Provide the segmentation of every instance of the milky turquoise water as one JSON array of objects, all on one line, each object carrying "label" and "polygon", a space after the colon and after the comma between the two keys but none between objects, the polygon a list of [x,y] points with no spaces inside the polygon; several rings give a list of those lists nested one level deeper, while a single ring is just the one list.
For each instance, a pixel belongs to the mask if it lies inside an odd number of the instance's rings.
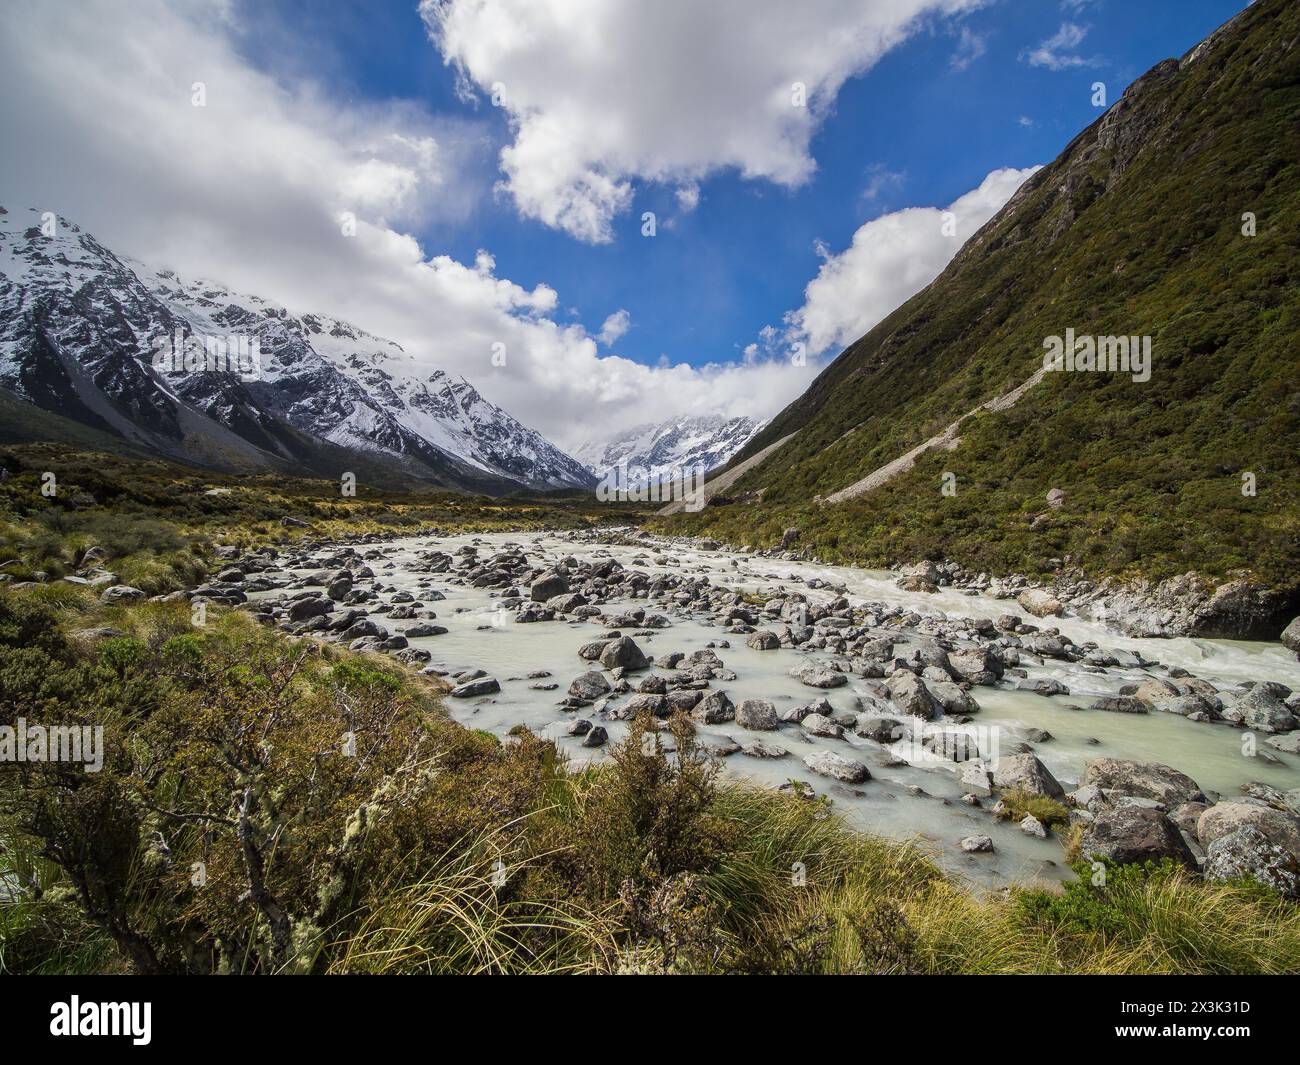
[{"label": "milky turquoise water", "polygon": [[[593,667],[575,653],[581,645],[605,633],[600,625],[565,621],[519,624],[497,606],[499,592],[448,583],[448,574],[425,575],[412,568],[419,552],[432,548],[449,552],[474,543],[484,559],[507,544],[520,545],[533,565],[567,555],[587,559],[611,555],[631,569],[709,577],[712,583],[742,590],[802,591],[814,602],[836,594],[805,587],[811,577],[845,587],[852,602],[876,601],[902,605],[919,613],[994,618],[1018,610],[1014,603],[945,589],[936,594],[901,592],[890,573],[771,560],[739,554],[668,548],[658,561],[648,549],[573,542],[553,535],[495,534],[397,540],[383,546],[386,562],[369,561],[379,581],[419,595],[422,580],[447,598],[427,604],[447,634],[410,640],[433,654],[432,664],[453,672],[479,667],[499,679],[501,693],[469,700],[447,699],[448,710],[462,723],[502,735],[519,723],[551,738],[576,763],[607,756],[564,734],[569,721],[583,715],[608,729],[612,744],[626,731],[625,722],[598,720],[587,707],[575,714],[555,707],[574,677]],[[1067,876],[1061,845],[1055,840],[1038,840],[957,801],[966,788],[947,764],[890,766],[886,750],[854,735],[844,740],[807,737],[798,726],[785,725],[776,733],[753,733],[730,723],[699,727],[705,744],[730,738],[744,744],[760,739],[787,749],[790,757],[768,760],[736,754],[722,760],[725,774],[775,787],[791,779],[808,781],[856,827],[897,838],[918,839],[950,870],[981,884]],[[1127,715],[1072,709],[1148,676],[1166,676],[1160,667],[1088,673],[1075,663],[1050,662],[1029,668],[1030,677],[1056,677],[1072,694],[1052,697],[984,687],[971,689],[982,708],[971,728],[986,746],[992,736],[1001,747],[1024,739],[1028,728],[1046,729],[1054,739],[1034,745],[1036,754],[1067,787],[1079,778],[1086,758],[1104,756],[1163,762],[1192,776],[1205,789],[1232,795],[1247,781],[1264,781],[1283,789],[1300,787],[1300,758],[1279,754],[1280,766],[1243,754],[1243,731],[1222,725],[1198,724],[1170,714]],[[758,652],[720,629],[640,599],[599,604],[607,613],[634,606],[669,615],[672,626],[635,638],[649,656],[696,649],[727,638],[732,646],[717,652],[738,680],[711,682],[737,702],[746,698],[768,698],[780,709],[825,695],[836,709],[851,709],[853,696],[867,691],[861,679],[827,693],[807,687],[788,673],[808,656],[797,650]],[[1193,639],[1130,639],[1087,620],[1061,619],[1051,622],[1078,644],[1092,639],[1104,647],[1130,649],[1167,667],[1179,666],[1221,688],[1247,680],[1276,680],[1300,689],[1300,662],[1279,644]],[[849,794],[804,767],[802,758],[820,748],[857,758],[869,766],[873,778]],[[995,841],[994,854],[962,855],[956,843],[969,834],[989,834]],[[530,691],[527,673],[547,669],[560,688],[551,692]],[[418,622],[375,618],[395,633]],[[896,744],[894,753],[914,753]]]}]

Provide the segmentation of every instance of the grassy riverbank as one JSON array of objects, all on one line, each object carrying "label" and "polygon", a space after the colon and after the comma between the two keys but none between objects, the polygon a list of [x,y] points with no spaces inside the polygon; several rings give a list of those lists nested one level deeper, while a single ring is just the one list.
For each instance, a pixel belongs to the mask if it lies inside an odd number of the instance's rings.
[{"label": "grassy riverbank", "polygon": [[[357,483],[354,496],[342,495],[341,483],[270,475],[225,476],[161,461],[153,462],[48,443],[0,447],[0,466],[10,475],[0,483],[0,572],[17,581],[61,578],[82,567],[92,547],[103,553],[101,563],[124,582],[154,595],[194,584],[214,564],[213,545],[232,544],[243,548],[264,544],[284,545],[308,537],[351,537],[374,533],[401,535],[434,528],[446,533],[582,528],[640,520],[642,507],[599,503],[590,492],[487,498],[444,491],[392,492]],[[54,495],[42,494],[50,473],[54,476]]]},{"label": "grassy riverbank", "polygon": [[[671,762],[639,723],[599,771],[572,771],[549,743],[521,730],[506,743],[451,722],[441,706],[440,684],[390,663],[262,628],[244,613],[215,611],[197,630],[184,603],[103,607],[87,591],[65,584],[0,592],[0,725],[29,720],[104,727],[104,766],[97,774],[67,763],[0,763],[0,865],[6,885],[0,909],[0,972],[511,972],[1274,973],[1300,970],[1300,908],[1252,885],[1211,885],[1173,867],[1112,869],[1104,881],[976,896],[942,874],[918,848],[850,832],[825,804],[721,782],[693,746],[689,721],[672,722],[673,741],[685,756]],[[88,637],[83,630],[104,625],[122,635]]]}]

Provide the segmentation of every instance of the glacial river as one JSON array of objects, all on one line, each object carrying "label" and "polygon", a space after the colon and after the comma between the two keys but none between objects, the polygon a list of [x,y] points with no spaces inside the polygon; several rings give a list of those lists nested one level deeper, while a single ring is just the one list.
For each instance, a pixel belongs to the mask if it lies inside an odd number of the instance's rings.
[{"label": "glacial river", "polygon": [[[456,720],[503,736],[518,723],[554,740],[575,764],[607,756],[565,733],[577,715],[607,727],[613,744],[627,731],[625,722],[599,719],[588,706],[576,714],[556,707],[574,677],[598,665],[579,658],[577,648],[608,631],[593,622],[560,621],[520,624],[499,605],[500,591],[452,583],[452,573],[419,573],[417,556],[430,548],[451,553],[468,543],[484,558],[511,544],[522,548],[534,566],[568,556],[584,559],[611,557],[644,573],[671,572],[742,591],[803,592],[812,603],[832,599],[838,593],[806,587],[811,578],[844,588],[853,605],[869,602],[895,603],[918,613],[995,619],[1007,613],[1025,614],[1015,603],[946,589],[935,594],[902,592],[888,572],[776,560],[739,553],[685,549],[679,545],[613,546],[548,534],[513,533],[401,539],[358,548],[364,553],[379,549],[384,557],[368,561],[379,583],[420,596],[422,589],[437,589],[446,599],[425,604],[448,633],[410,640],[433,655],[430,665],[453,673],[480,668],[500,680],[500,693],[446,703]],[[1084,710],[1096,698],[1178,667],[1225,690],[1247,680],[1272,680],[1300,689],[1300,661],[1280,644],[1193,639],[1132,639],[1089,620],[1026,618],[1042,627],[1053,625],[1076,642],[1132,651],[1155,665],[1095,671],[1079,663],[1049,660],[1028,670],[1030,680],[1049,676],[1067,685],[1070,695],[1044,696],[1003,686],[970,689],[981,708],[969,729],[996,734],[1002,750],[1039,728],[1053,738],[1033,744],[1034,752],[1069,791],[1089,758],[1107,756],[1165,763],[1192,776],[1204,790],[1234,797],[1244,782],[1261,781],[1283,790],[1300,787],[1300,757],[1272,751],[1276,764],[1250,755],[1241,729],[1218,723],[1196,723],[1166,712],[1133,715]],[[722,760],[725,774],[773,787],[793,779],[810,782],[851,824],[871,832],[919,841],[948,870],[981,885],[1069,876],[1060,842],[1030,837],[982,809],[958,801],[967,789],[949,764],[889,765],[876,746],[847,732],[844,739],[808,737],[798,725],[784,725],[775,733],[753,733],[732,723],[698,726],[704,743],[763,740],[787,749],[790,757],[762,760],[739,752]],[[737,703],[746,698],[768,699],[780,710],[825,696],[836,710],[850,710],[865,682],[850,675],[848,685],[823,692],[806,686],[790,674],[790,667],[825,652],[754,650],[707,617],[684,617],[644,599],[600,603],[608,614],[638,606],[668,615],[672,626],[633,637],[647,655],[695,651],[725,638],[731,647],[716,651],[738,680],[710,682]],[[802,758],[822,748],[865,761],[873,776],[854,793],[806,769]],[[991,835],[995,852],[963,855],[956,843],[971,834]],[[551,692],[530,690],[529,672],[548,670],[559,687]],[[396,634],[417,623],[373,617]],[[634,687],[647,673],[632,675]]]}]

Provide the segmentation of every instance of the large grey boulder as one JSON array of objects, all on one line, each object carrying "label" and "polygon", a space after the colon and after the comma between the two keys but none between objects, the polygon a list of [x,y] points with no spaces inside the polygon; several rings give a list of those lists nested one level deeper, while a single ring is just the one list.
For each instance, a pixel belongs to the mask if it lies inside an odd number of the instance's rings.
[{"label": "large grey boulder", "polygon": [[855,760],[827,751],[820,751],[805,757],[804,763],[812,772],[851,784],[862,783],[871,777],[867,766]]},{"label": "large grey boulder", "polygon": [[[294,621],[300,621],[328,614],[332,611],[334,605],[331,600],[317,597],[294,600],[288,607],[288,617]],[[360,635],[374,635],[364,633]]]},{"label": "large grey boulder", "polygon": [[1300,898],[1300,863],[1293,854],[1270,841],[1259,829],[1248,824],[1215,839],[1206,850],[1206,861],[1202,871],[1206,880],[1227,881],[1249,878],[1272,888],[1285,897],[1293,899]]},{"label": "large grey boulder", "polygon": [[629,637],[619,637],[605,645],[600,653],[599,660],[606,669],[622,668],[633,671],[649,668],[649,661],[635,642]]},{"label": "large grey boulder", "polygon": [[748,647],[758,650],[776,650],[780,648],[780,640],[776,633],[769,630],[760,630],[750,635],[746,641]]},{"label": "large grey boulder", "polygon": [[1029,613],[1037,617],[1060,615],[1062,608],[1061,602],[1049,593],[1040,589],[1026,589],[1018,595],[1018,604]]},{"label": "large grey boulder", "polygon": [[1207,848],[1218,839],[1235,832],[1242,827],[1252,827],[1259,831],[1273,844],[1284,849],[1294,857],[1300,860],[1300,815],[1275,808],[1262,800],[1251,798],[1239,798],[1218,803],[1202,812],[1197,824],[1197,836],[1202,846]]},{"label": "large grey boulder", "polygon": [[775,731],[780,724],[774,705],[768,700],[746,699],[736,708],[735,719],[738,725],[747,729],[763,731]]},{"label": "large grey boulder", "polygon": [[1156,678],[1150,678],[1138,684],[1132,693],[1132,697],[1149,707],[1154,707],[1166,700],[1179,694],[1178,690],[1172,683]]},{"label": "large grey boulder", "polygon": [[845,685],[848,679],[846,674],[834,671],[814,662],[810,661],[793,669],[790,673],[806,685],[822,689],[828,689]]},{"label": "large grey boulder", "polygon": [[856,734],[882,744],[888,744],[907,737],[911,734],[911,729],[896,718],[870,713],[862,713],[858,717],[854,730]]},{"label": "large grey boulder", "polygon": [[949,664],[953,672],[973,684],[984,685],[992,685],[1003,673],[1003,664],[994,654],[984,648],[972,648],[949,654]]},{"label": "large grey boulder", "polygon": [[942,706],[945,713],[949,715],[967,715],[979,712],[980,707],[977,701],[958,685],[950,681],[927,681],[927,686],[935,699]]},{"label": "large grey boulder", "polygon": [[582,645],[577,652],[579,656],[585,659],[593,661],[599,659],[605,647],[609,644],[613,642],[613,638],[607,638],[594,641]]},{"label": "large grey boulder", "polygon": [[578,676],[570,684],[568,690],[569,695],[584,702],[592,702],[611,691],[610,684],[600,671],[589,671]]},{"label": "large grey boulder", "polygon": [[810,713],[804,717],[801,723],[802,728],[809,734],[821,737],[838,739],[842,738],[844,730],[841,726],[820,713]]},{"label": "large grey boulder", "polygon": [[1112,796],[1131,796],[1151,799],[1171,807],[1187,802],[1204,801],[1205,796],[1199,785],[1187,775],[1160,763],[1110,758],[1100,758],[1087,761],[1080,784],[1096,786]]},{"label": "large grey boulder", "polygon": [[568,583],[564,577],[553,571],[546,571],[537,578],[533,583],[530,590],[530,597],[532,601],[544,603],[553,598],[569,591]]},{"label": "large grey boulder", "polygon": [[1023,753],[999,758],[994,768],[993,778],[995,786],[1002,789],[1017,789],[1032,795],[1042,796],[1063,802],[1065,795],[1063,787],[1037,757],[1032,754]]},{"label": "large grey boulder", "polygon": [[808,715],[819,714],[827,718],[831,718],[835,712],[828,700],[823,696],[811,702],[791,707],[779,711],[778,716],[782,722],[796,724],[801,723]]},{"label": "large grey boulder", "polygon": [[1247,728],[1269,733],[1291,732],[1300,726],[1300,722],[1282,701],[1263,685],[1256,685],[1238,697],[1233,708],[1242,714],[1242,724]]},{"label": "large grey boulder", "polygon": [[735,719],[736,713],[734,705],[725,692],[715,691],[709,693],[695,705],[691,712],[693,718],[705,724],[717,724]]},{"label": "large grey boulder", "polygon": [[657,717],[667,717],[671,711],[667,699],[664,695],[649,693],[640,693],[632,696],[622,705],[608,714],[618,719],[629,720],[643,713],[648,713]]},{"label": "large grey boulder", "polygon": [[1145,714],[1149,712],[1149,707],[1144,703],[1133,697],[1119,695],[1100,697],[1093,702],[1090,709],[1098,711],[1117,713],[1140,714]]},{"label": "large grey boulder", "polygon": [[145,592],[140,589],[126,585],[114,585],[105,589],[100,596],[100,602],[107,605],[116,605],[143,600],[146,596]]},{"label": "large grey boulder", "polygon": [[1287,648],[1300,655],[1300,615],[1289,623],[1280,635],[1279,639]]},{"label": "large grey boulder", "polygon": [[1080,852],[1085,858],[1105,859],[1121,864],[1172,859],[1195,869],[1195,859],[1178,829],[1166,815],[1157,810],[1139,806],[1123,806],[1098,812],[1085,829]]},{"label": "large grey boulder", "polygon": [[404,630],[404,635],[409,638],[422,638],[436,636],[445,634],[449,631],[446,627],[430,623],[419,623]]},{"label": "large grey boulder", "polygon": [[887,686],[891,700],[900,710],[912,716],[928,720],[938,716],[942,709],[941,705],[932,694],[924,680],[907,670],[901,670],[888,677]]},{"label": "large grey boulder", "polygon": [[500,691],[500,683],[493,677],[484,677],[465,682],[451,689],[450,695],[455,698],[466,698],[495,693]]}]

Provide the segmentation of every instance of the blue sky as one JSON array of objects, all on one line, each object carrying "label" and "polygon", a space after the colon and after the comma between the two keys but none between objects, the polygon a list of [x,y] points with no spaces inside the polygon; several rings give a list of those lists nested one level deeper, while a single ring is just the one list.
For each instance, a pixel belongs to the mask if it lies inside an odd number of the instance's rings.
[{"label": "blue sky", "polygon": [[[309,39],[311,56],[328,64],[314,73],[347,100],[404,98],[484,124],[491,148],[477,158],[483,190],[470,217],[423,228],[417,234],[428,251],[443,251],[468,262],[479,248],[491,249],[500,273],[527,287],[546,282],[594,333],[608,314],[626,308],[633,325],[617,346],[620,353],[648,363],[666,357],[695,364],[736,357],[761,329],[801,302],[803,288],[820,266],[814,242],[842,250],[863,221],[906,206],[948,204],[997,168],[1050,162],[1077,133],[1101,114],[1091,103],[1093,81],[1105,81],[1110,100],[1159,60],[1182,53],[1243,7],[1241,0],[1106,0],[1074,5],[1039,0],[995,2],[952,25],[934,25],[883,57],[873,70],[847,81],[811,144],[818,170],[813,180],[791,191],[725,171],[703,182],[699,208],[650,240],[640,236],[642,210],[673,216],[673,192],[654,181],[639,185],[632,209],[619,218],[613,242],[594,247],[516,213],[508,199],[490,194],[497,150],[511,139],[506,114],[481,100],[477,107],[456,97],[453,74],[431,43],[412,0],[376,0],[365,5],[322,5],[296,0],[269,6],[241,42],[249,61],[279,76],[301,73],[283,41]],[[1075,53],[1087,62],[1057,71],[1028,63],[1024,53],[1056,34],[1064,21],[1088,28]],[[980,52],[962,66],[962,26],[975,36]]]},{"label": "blue sky", "polygon": [[[1245,6],[1242,0],[462,0],[376,0],[328,4],[298,0],[84,0],[72,6],[13,0],[0,6],[0,94],[24,106],[1,108],[0,203],[57,210],[123,254],[281,302],[292,310],[328,313],[403,344],[417,371],[450,370],[565,448],[608,437],[632,424],[702,413],[769,417],[798,395],[827,361],[929,281],[1026,178],[1099,116],[1091,85],[1105,81],[1109,103],[1157,61],[1181,54]],[[644,211],[657,214],[656,236],[640,235]],[[602,324],[622,311],[627,327],[602,334]],[[806,84],[807,107],[795,107],[794,81]],[[951,209],[957,231],[941,233],[941,212]]]}]

